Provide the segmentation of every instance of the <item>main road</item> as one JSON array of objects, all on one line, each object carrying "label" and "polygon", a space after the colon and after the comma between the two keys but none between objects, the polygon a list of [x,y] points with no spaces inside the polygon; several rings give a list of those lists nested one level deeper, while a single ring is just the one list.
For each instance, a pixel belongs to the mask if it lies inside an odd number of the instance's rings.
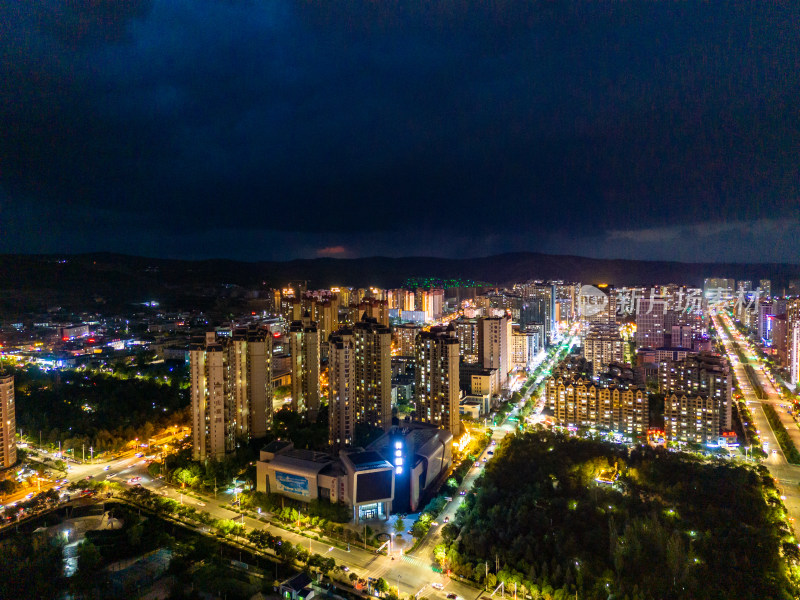
[{"label": "main road", "polygon": [[[767,458],[762,462],[778,482],[796,537],[798,537],[800,522],[800,467],[789,463],[779,444],[761,404],[772,404],[779,415],[781,422],[789,433],[796,446],[800,449],[800,430],[794,420],[780,405],[780,396],[764,374],[763,365],[757,355],[744,345],[742,336],[738,334],[726,312],[712,314],[712,320],[754,421],[760,438],[767,443]],[[758,375],[758,382],[767,394],[767,399],[760,401],[736,352],[735,343],[739,345],[748,363]],[[769,383],[769,387],[765,387],[764,382]]]}]

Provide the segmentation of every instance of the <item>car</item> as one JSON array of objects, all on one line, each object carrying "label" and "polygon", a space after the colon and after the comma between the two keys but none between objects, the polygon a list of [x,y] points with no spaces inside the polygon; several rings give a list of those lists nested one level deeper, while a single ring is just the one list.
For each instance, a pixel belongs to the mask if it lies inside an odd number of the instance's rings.
[{"label": "car", "polygon": [[490,451],[487,452],[488,455],[491,456],[495,453],[494,452],[490,450]]},{"label": "car", "polygon": [[451,497],[446,497],[445,500],[448,502],[450,502],[454,499]]},{"label": "car", "polygon": [[134,455],[138,458],[140,458],[144,456],[144,454],[142,453],[137,453]]},{"label": "car", "polygon": [[448,600],[458,600],[458,598],[457,594],[453,593],[450,593],[446,596]]},{"label": "car", "polygon": [[448,523],[449,521],[449,516],[445,516],[443,520],[444,523]]},{"label": "car", "polygon": [[773,455],[777,455],[778,454],[777,449],[773,449],[772,452]]},{"label": "car", "polygon": [[197,501],[197,505],[203,507],[207,506],[206,505],[206,504],[200,501]]},{"label": "car", "polygon": [[345,566],[342,567],[343,572],[348,572],[350,571],[349,567],[345,565]]},{"label": "car", "polygon": [[438,582],[435,582],[430,584],[432,588],[436,589],[437,590],[441,590],[444,588],[443,584],[442,584]]},{"label": "car", "polygon": [[434,521],[432,522],[431,523],[431,527],[436,527],[440,524],[439,523]]},{"label": "car", "polygon": [[460,493],[461,496],[465,496],[466,495],[466,491],[463,491],[463,489]]},{"label": "car", "polygon": [[110,465],[106,465],[104,468],[104,471],[108,471],[110,469]]}]

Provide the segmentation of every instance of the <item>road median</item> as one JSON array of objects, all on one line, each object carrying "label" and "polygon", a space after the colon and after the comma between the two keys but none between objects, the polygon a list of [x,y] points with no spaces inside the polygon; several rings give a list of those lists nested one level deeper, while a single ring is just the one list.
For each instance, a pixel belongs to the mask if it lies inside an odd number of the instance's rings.
[{"label": "road median", "polygon": [[788,462],[794,464],[800,465],[800,454],[791,439],[779,416],[773,406],[762,402],[762,407],[769,423],[772,428],[776,438]]}]

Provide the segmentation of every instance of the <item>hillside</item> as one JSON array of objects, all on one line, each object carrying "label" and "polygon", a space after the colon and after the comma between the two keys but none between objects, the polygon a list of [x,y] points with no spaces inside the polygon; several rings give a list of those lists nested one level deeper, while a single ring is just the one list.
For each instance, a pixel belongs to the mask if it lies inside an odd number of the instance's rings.
[{"label": "hillside", "polygon": [[800,277],[800,266],[773,264],[712,264],[598,259],[529,253],[518,253],[476,258],[454,259],[427,257],[390,258],[382,257],[347,259],[320,258],[279,262],[245,262],[226,260],[186,261],[98,253],[77,255],[0,255],[0,305],[6,310],[28,310],[30,302],[70,304],[100,297],[111,303],[141,302],[152,298],[190,306],[193,297],[209,295],[221,285],[227,284],[249,288],[286,285],[289,281],[307,280],[310,287],[326,287],[335,285],[397,287],[410,277],[435,277],[472,279],[500,285],[511,282],[533,279],[559,279],[589,283],[602,282],[619,285],[647,285],[657,282],[677,282],[700,286],[704,277],[721,276],[755,280],[767,278],[773,279],[773,290],[779,290],[791,279]]}]

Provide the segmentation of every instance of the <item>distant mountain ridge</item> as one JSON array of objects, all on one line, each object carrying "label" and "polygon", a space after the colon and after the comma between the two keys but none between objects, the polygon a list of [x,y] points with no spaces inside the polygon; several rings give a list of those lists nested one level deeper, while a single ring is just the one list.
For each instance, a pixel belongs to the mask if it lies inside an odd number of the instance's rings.
[{"label": "distant mountain ridge", "polygon": [[305,280],[312,289],[334,286],[375,286],[384,288],[399,287],[409,277],[433,277],[484,281],[499,285],[534,279],[551,279],[620,285],[647,285],[670,282],[701,286],[705,277],[727,277],[752,280],[755,286],[759,279],[772,279],[774,291],[780,291],[790,280],[800,278],[800,265],[778,264],[692,263],[652,261],[596,259],[586,257],[529,253],[514,253],[483,257],[454,259],[431,257],[374,257],[350,259],[323,258],[294,260],[283,262],[248,262],[220,259],[195,261],[152,258],[106,253],[69,255],[0,255],[0,299],[26,298],[37,292],[56,300],[63,295],[73,298],[86,295],[95,295],[127,302],[166,295],[179,297],[184,291],[229,284],[250,288],[285,285],[291,281]]}]

